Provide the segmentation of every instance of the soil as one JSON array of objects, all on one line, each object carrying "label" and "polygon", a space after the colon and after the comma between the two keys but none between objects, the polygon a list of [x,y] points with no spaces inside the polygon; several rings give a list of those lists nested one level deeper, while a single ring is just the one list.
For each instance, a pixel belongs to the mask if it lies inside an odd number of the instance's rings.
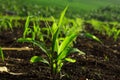
[{"label": "soil", "polygon": [[[79,36],[76,41],[75,46],[77,48],[86,53],[86,55],[85,56],[81,56],[75,53],[76,54],[69,55],[72,57],[76,59],[78,61],[75,63],[65,63],[63,67],[61,72],[61,76],[60,80],[120,80],[120,39],[118,39],[115,43],[113,39],[101,34],[100,33],[93,30],[88,27],[87,30],[101,39],[103,43],[102,44],[91,39]],[[2,51],[4,52],[5,60],[4,62],[0,61],[0,67],[7,67],[8,71],[9,72],[0,72],[0,80],[50,80],[50,69],[45,64],[41,63],[35,63],[33,64],[29,62],[30,58],[35,55],[41,55],[44,53],[36,47],[28,43],[20,43],[16,42],[17,39],[21,37],[22,37],[23,29],[23,28],[18,27],[20,28],[14,28],[13,31],[9,30],[4,31],[0,32],[0,46],[3,47],[30,47],[34,48],[34,50],[28,51]]]}]

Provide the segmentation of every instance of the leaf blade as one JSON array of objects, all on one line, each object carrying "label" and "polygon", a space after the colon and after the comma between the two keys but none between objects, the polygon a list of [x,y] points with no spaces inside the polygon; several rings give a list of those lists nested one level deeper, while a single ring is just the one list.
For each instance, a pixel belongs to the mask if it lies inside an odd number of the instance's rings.
[{"label": "leaf blade", "polygon": [[77,61],[75,59],[69,58],[65,58],[65,61],[72,62],[70,63],[75,63]]},{"label": "leaf blade", "polygon": [[68,47],[70,43],[74,40],[75,37],[77,37],[77,34],[73,34],[71,35],[66,37],[62,43],[61,44],[59,48],[58,53],[59,55],[63,50],[64,52],[64,49]]},{"label": "leaf blade", "polygon": [[40,62],[44,63],[49,65],[49,62],[45,59],[39,56],[33,56],[30,60],[31,63]]},{"label": "leaf blade", "polygon": [[30,38],[20,38],[19,37],[18,42],[28,42],[33,43],[33,44],[38,46],[42,51],[46,53],[47,56],[51,56],[49,54],[49,50],[48,50],[43,42],[33,40]]}]

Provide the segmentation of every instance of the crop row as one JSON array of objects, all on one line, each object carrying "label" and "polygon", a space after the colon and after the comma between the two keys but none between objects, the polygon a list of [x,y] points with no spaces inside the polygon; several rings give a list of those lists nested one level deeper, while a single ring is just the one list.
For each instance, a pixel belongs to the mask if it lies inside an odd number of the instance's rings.
[{"label": "crop row", "polygon": [[[53,0],[49,1],[45,0],[35,0],[37,1],[30,0],[29,2],[27,1],[19,0],[15,1],[17,0],[8,1],[10,0],[0,0],[1,4],[0,2],[0,15],[12,15],[23,16],[21,17],[26,16],[37,16],[50,17],[51,15],[55,15],[53,16],[59,18],[59,13],[63,10],[66,5],[69,5],[69,9],[67,11],[66,16],[71,18],[80,17],[87,19],[92,19],[90,18],[98,19],[103,21],[110,20],[108,21],[115,20],[113,21],[118,20],[120,20],[119,14],[119,10],[120,8],[117,4],[117,6],[113,6],[114,4],[112,6],[108,6],[109,0],[108,2],[106,1],[98,1],[98,3],[96,0],[88,1],[78,0],[72,1],[74,0],[70,0],[66,1],[68,0],[63,1],[59,0],[55,1]],[[105,7],[104,2],[106,3],[106,5]],[[92,11],[90,10],[95,9]],[[112,2],[115,3],[115,1]],[[100,7],[101,4],[101,9]],[[58,1],[60,2],[57,2]],[[89,5],[86,5],[87,4]]]},{"label": "crop row", "polygon": [[[119,38],[120,33],[120,29],[119,26],[120,28],[120,23],[115,21],[108,22],[104,22],[97,20],[93,19],[89,20],[85,20],[80,18],[73,19],[65,18],[64,20],[64,24],[69,25],[67,26],[72,25],[76,25],[81,24],[81,20],[82,22],[82,28],[85,33],[85,28],[87,28],[86,25],[87,23],[91,25],[88,27],[94,28],[95,31],[99,31],[97,32],[100,33],[104,35],[107,35],[109,37],[113,37],[116,42],[117,38]],[[25,23],[27,19],[26,17],[17,17],[13,16],[15,17],[6,16],[2,17],[4,16],[1,16],[0,25],[0,31],[9,29],[13,30],[14,27],[24,27]],[[48,18],[40,17],[30,17],[29,20],[29,26],[34,27],[36,25],[40,27],[44,27],[46,26],[46,22],[47,22],[51,25],[53,24],[54,20],[52,19],[53,17]],[[62,30],[66,31],[65,29]],[[69,26],[68,28],[70,28]]]}]

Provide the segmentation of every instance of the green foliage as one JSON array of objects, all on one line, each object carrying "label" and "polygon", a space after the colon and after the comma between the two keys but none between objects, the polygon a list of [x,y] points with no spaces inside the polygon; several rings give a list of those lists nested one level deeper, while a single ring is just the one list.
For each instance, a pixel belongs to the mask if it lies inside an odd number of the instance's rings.
[{"label": "green foliage", "polygon": [[119,16],[120,12],[119,9],[120,11],[120,6],[118,5],[108,5],[110,6],[103,7],[95,10],[88,14],[87,14],[85,18],[88,19],[96,19],[102,21],[120,21],[120,14]]},{"label": "green foliage", "polygon": [[32,63],[38,62],[42,62],[49,65],[49,62],[45,59],[39,56],[33,56],[30,61]]},{"label": "green foliage", "polygon": [[[117,0],[112,1],[106,0],[89,0],[91,1],[87,0],[71,0],[73,1],[67,0],[49,0],[51,1],[45,0],[19,0],[15,1],[17,0],[8,1],[10,0],[0,0],[1,4],[0,2],[0,14],[3,15],[3,14],[6,15],[12,15],[23,16],[21,17],[26,16],[39,16],[50,17],[51,15],[55,15],[55,17],[56,17],[60,16],[58,15],[65,6],[68,5],[70,6],[68,10],[67,16],[73,18],[77,17],[81,17],[87,13],[87,14],[92,10],[96,10],[102,7],[105,7],[109,5],[114,5],[119,4],[119,1]],[[94,14],[97,15],[97,14],[98,13]],[[105,15],[106,17],[106,14]]]},{"label": "green foliage", "polygon": [[25,35],[30,35],[28,34],[32,31],[31,30],[29,27],[29,16],[26,20],[25,27],[23,35],[23,39],[24,38],[27,36]]},{"label": "green foliage", "polygon": [[[50,29],[50,34],[52,35],[51,40],[52,41],[50,45],[46,44],[45,41],[38,41],[34,40],[31,38],[22,38],[18,39],[18,41],[23,42],[28,42],[32,43],[40,48],[45,54],[47,58],[42,57],[38,56],[33,56],[30,61],[30,62],[34,63],[35,62],[42,62],[48,65],[49,65],[49,66],[51,70],[51,74],[54,79],[55,79],[60,72],[62,67],[66,61],[74,63],[75,61],[76,63],[76,60],[69,57],[68,58],[69,54],[77,52],[80,54],[84,54],[85,53],[76,48],[73,48],[73,46],[71,44],[78,35],[79,35],[80,31],[78,30],[77,30],[73,32],[69,33],[69,35],[62,36],[65,34],[61,34],[62,29],[61,31],[61,29],[64,25],[63,26],[64,16],[67,9],[67,6],[61,14],[60,18],[58,22],[53,18],[55,20],[53,20],[54,22],[52,26],[48,26],[49,31]],[[71,31],[72,27],[71,29],[70,27],[68,31]],[[61,39],[62,37],[62,41]]]},{"label": "green foliage", "polygon": [[109,37],[113,37],[114,41],[116,41],[119,37],[120,34],[119,23],[115,22],[104,22],[92,19],[93,20],[90,20],[87,22],[93,25],[91,27],[95,28],[93,29],[100,32],[98,33],[104,34],[102,35],[107,35]]},{"label": "green foliage", "polygon": [[[44,36],[46,35],[42,34],[42,30],[43,32],[47,30],[47,28],[40,28],[39,24],[40,26],[39,22],[38,24],[39,20],[32,21],[30,20],[30,16],[28,16],[26,20],[24,31],[23,36],[23,38],[26,38],[31,37],[33,40],[37,40],[35,39],[39,40],[44,41],[43,35]],[[30,21],[31,23],[34,25],[30,25]]]},{"label": "green foliage", "polygon": [[94,35],[87,32],[85,34],[84,32],[84,37],[90,38],[98,42],[102,43],[102,42],[99,38]]},{"label": "green foliage", "polygon": [[12,24],[11,19],[2,18],[0,21],[0,31],[9,29],[13,30],[13,28]]}]

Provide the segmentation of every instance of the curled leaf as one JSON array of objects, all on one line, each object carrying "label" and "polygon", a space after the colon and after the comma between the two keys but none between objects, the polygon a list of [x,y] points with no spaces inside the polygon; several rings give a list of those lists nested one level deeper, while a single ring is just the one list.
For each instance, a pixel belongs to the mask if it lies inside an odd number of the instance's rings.
[{"label": "curled leaf", "polygon": [[98,42],[102,43],[102,42],[99,38],[92,34],[88,33],[84,33],[84,36],[88,38],[90,38]]},{"label": "curled leaf", "polygon": [[67,61],[73,63],[77,62],[76,61],[75,59],[67,58],[64,59]]},{"label": "curled leaf", "polygon": [[49,62],[45,59],[39,56],[33,56],[30,60],[31,63],[40,62],[41,62],[45,63],[49,65]]}]

